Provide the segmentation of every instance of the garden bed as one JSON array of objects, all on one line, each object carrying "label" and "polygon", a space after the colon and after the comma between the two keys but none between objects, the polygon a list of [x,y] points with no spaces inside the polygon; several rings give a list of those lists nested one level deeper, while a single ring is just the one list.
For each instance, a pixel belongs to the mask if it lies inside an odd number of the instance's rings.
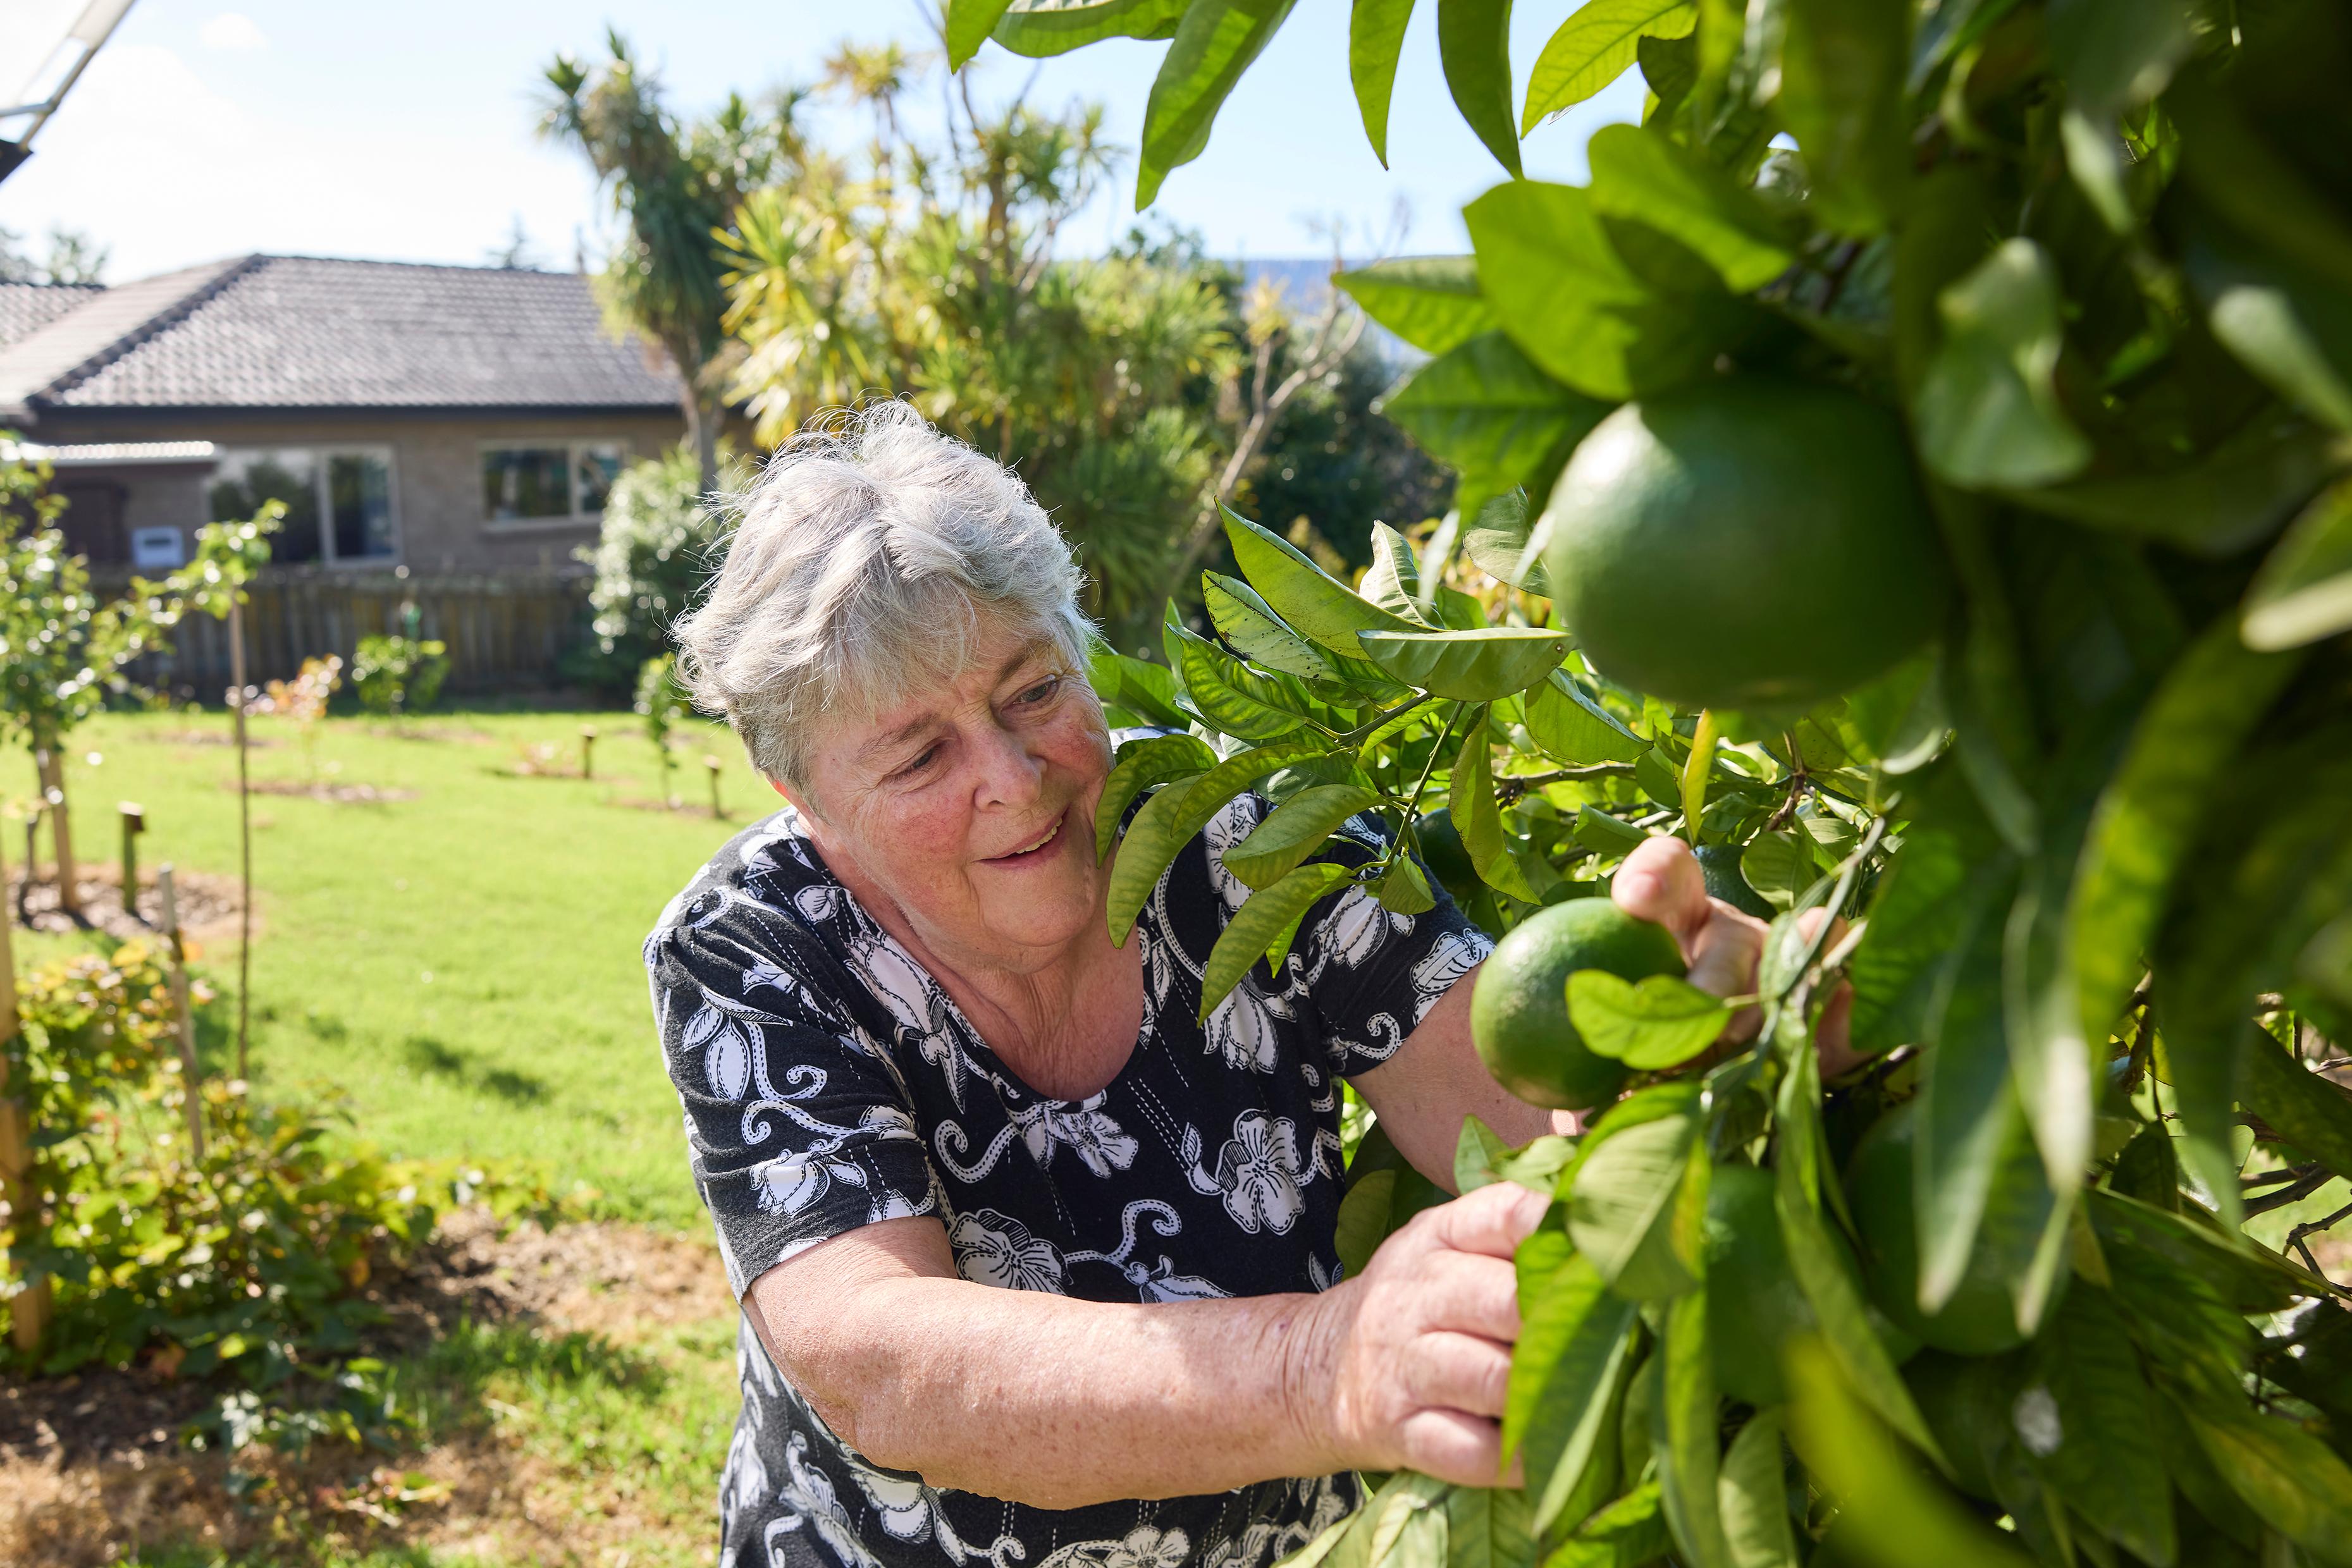
[{"label": "garden bed", "polygon": [[306,1455],[193,1453],[176,1434],[206,1403],[206,1391],[144,1369],[0,1385],[0,1560],[79,1568],[177,1546],[246,1563],[305,1563],[376,1549],[487,1561],[692,1562],[709,1558],[718,1469],[733,1416],[733,1307],[709,1242],[635,1226],[585,1223],[500,1235],[483,1213],[458,1214],[422,1265],[370,1290],[392,1317],[373,1350],[392,1364],[399,1398],[422,1422],[413,1442],[395,1453],[319,1442]]}]

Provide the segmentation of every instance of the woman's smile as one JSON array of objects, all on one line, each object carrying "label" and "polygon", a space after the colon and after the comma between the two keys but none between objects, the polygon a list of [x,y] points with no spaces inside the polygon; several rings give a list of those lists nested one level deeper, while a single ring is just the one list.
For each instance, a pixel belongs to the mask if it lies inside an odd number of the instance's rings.
[{"label": "woman's smile", "polygon": [[1018,868],[1037,865],[1056,858],[1066,836],[1064,831],[1068,821],[1070,811],[1067,808],[1036,838],[1011,852],[985,859],[982,863],[1010,868]]}]

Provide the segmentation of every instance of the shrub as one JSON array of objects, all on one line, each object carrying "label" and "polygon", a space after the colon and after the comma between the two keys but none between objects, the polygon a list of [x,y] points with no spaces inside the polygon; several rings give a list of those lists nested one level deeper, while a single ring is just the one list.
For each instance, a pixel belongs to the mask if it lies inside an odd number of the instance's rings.
[{"label": "shrub", "polygon": [[195,1159],[184,1132],[185,1087],[167,977],[156,954],[136,942],[34,968],[22,981],[22,1033],[5,1048],[35,1133],[30,1207],[0,1215],[7,1260],[23,1277],[0,1283],[5,1296],[37,1276],[52,1281],[55,1313],[37,1352],[7,1352],[12,1371],[53,1375],[94,1364],[125,1367],[142,1359],[164,1375],[217,1378],[223,1392],[194,1434],[238,1446],[259,1437],[294,1444],[323,1433],[354,1439],[401,1419],[376,1381],[382,1367],[359,1351],[383,1310],[361,1293],[374,1273],[410,1260],[449,1207],[483,1197],[506,1212],[556,1212],[545,1191],[509,1174],[394,1163],[336,1137],[347,1121],[335,1105],[258,1103],[241,1080],[203,1085],[205,1150]]},{"label": "shrub", "polygon": [[719,517],[702,505],[698,468],[694,454],[684,446],[635,465],[619,476],[607,497],[598,544],[580,551],[578,558],[596,570],[589,598],[593,615],[592,642],[571,659],[568,674],[610,698],[626,697],[644,662],[671,649],[667,630],[724,558]]},{"label": "shrub", "polygon": [[352,668],[352,681],[364,707],[372,713],[389,717],[429,708],[436,698],[448,668],[444,642],[402,636],[376,635],[360,639]]}]

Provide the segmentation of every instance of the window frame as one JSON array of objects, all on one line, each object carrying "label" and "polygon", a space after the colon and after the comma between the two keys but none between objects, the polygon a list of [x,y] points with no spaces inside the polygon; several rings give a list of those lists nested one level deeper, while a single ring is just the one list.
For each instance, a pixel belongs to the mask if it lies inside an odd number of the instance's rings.
[{"label": "window frame", "polygon": [[563,467],[567,510],[563,514],[528,517],[500,518],[483,515],[477,525],[487,534],[526,533],[601,526],[604,511],[583,512],[579,509],[578,466],[585,452],[601,446],[617,451],[622,473],[636,459],[634,444],[627,437],[617,435],[521,437],[477,440],[472,485],[479,505],[487,515],[488,506],[480,499],[484,461],[489,453],[500,451],[562,451],[565,456]]},{"label": "window frame", "polygon": [[[240,453],[304,451],[313,457],[313,486],[319,518],[320,554],[315,562],[292,562],[285,564],[361,569],[398,566],[404,559],[404,542],[395,446],[386,443],[327,443],[289,441],[249,444],[219,443],[218,450],[221,456]],[[338,457],[373,457],[383,462],[386,478],[387,521],[392,549],[384,554],[341,558],[335,549],[331,464]]]}]

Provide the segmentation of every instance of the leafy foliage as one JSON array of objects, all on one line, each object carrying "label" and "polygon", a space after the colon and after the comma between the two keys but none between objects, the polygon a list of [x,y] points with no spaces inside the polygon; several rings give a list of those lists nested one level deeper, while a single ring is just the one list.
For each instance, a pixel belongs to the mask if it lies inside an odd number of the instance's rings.
[{"label": "leafy foliage", "polygon": [[183,1126],[188,1088],[175,1048],[176,1017],[159,955],[134,943],[38,967],[22,979],[21,1033],[6,1045],[8,1083],[25,1101],[37,1135],[26,1204],[0,1217],[14,1279],[0,1282],[7,1296],[41,1277],[52,1281],[56,1312],[26,1370],[55,1375],[94,1362],[123,1366],[142,1359],[160,1375],[214,1379],[224,1390],[198,1433],[236,1447],[258,1438],[299,1444],[321,1434],[354,1440],[399,1419],[361,1337],[383,1314],[361,1291],[374,1271],[397,1266],[430,1238],[444,1209],[480,1198],[507,1212],[554,1213],[553,1200],[526,1176],[386,1162],[363,1147],[336,1148],[340,1118],[331,1107],[260,1104],[241,1080],[204,1084],[205,1154],[193,1159]]},{"label": "leafy foliage", "polygon": [[596,573],[589,591],[593,640],[567,661],[567,672],[610,697],[628,695],[643,663],[671,647],[667,630],[725,557],[720,517],[704,502],[698,463],[690,451],[683,447],[628,467],[616,479],[606,500],[597,545],[578,554]]},{"label": "leafy foliage", "polygon": [[431,707],[449,670],[446,644],[440,641],[401,635],[372,635],[359,640],[352,667],[352,684],[367,711],[385,717],[394,717]]},{"label": "leafy foliage", "polygon": [[[1496,928],[1554,899],[1592,895],[1648,832],[1686,835],[1770,906],[1752,1044],[1706,1046],[1712,1009],[1677,992],[1570,980],[1570,1005],[1625,1061],[1657,1064],[1583,1135],[1506,1152],[1467,1128],[1457,1175],[1525,1181],[1559,1203],[1520,1255],[1524,1322],[1506,1435],[1526,1453],[1528,1508],[1498,1491],[1465,1548],[1451,1526],[1460,1493],[1404,1475],[1297,1561],[1721,1564],[2344,1563],[2352,1534],[2347,1316],[2295,1228],[2286,1257],[2243,1227],[2292,1203],[2341,1204],[2352,1096],[2311,1069],[2352,1032],[2352,660],[2343,478],[2352,450],[2352,187],[2343,171],[2352,21],[2315,1],[2058,0],[1590,4],[1570,15],[1530,75],[1520,131],[1637,66],[1651,91],[1641,123],[1595,136],[1586,187],[1509,180],[1468,205],[1473,256],[1383,263],[1343,280],[1372,315],[1435,356],[1390,400],[1479,498],[1420,553],[1386,539],[1353,591],[1249,523],[1228,522],[1254,612],[1216,618],[1220,643],[1171,632],[1172,676],[1106,659],[1097,685],[1125,714],[1188,728],[1217,760],[1159,752],[1114,879],[1144,884],[1217,796],[1255,785],[1280,802],[1342,784],[1371,795],[1382,848],[1341,876],[1400,914],[1417,907],[1408,849],[1460,845],[1447,873]],[[1601,412],[1758,375],[1828,384],[1897,414],[1958,591],[1927,653],[1813,707],[1688,713],[1609,683],[1575,650],[1530,673],[1501,666],[1530,632],[1566,633],[1534,572],[1581,515],[1552,485]],[[1182,40],[1244,8],[1196,0],[1135,31],[1174,37],[1148,116],[1146,187],[1198,150],[1233,70]],[[1480,5],[1440,6],[1440,63],[1471,127],[1495,147],[1501,108]],[[1759,1379],[1711,1294],[1758,1278],[1762,1258],[1801,1301]],[[1717,1275],[1706,1239],[1710,1187],[1749,1185],[1765,1174],[1778,1244]],[[1381,151],[1402,7],[1360,4],[1349,56],[1369,135]],[[1227,936],[1252,961],[1286,947],[1279,864],[1324,865],[1285,836]],[[1867,1132],[1900,1113],[1910,1201],[1846,1190],[1841,1169]],[[1361,1161],[1342,1237],[1359,1260],[1395,1212],[1396,1166]],[[1814,1040],[1846,984],[1863,1065],[1825,1087]],[[1436,638],[1475,680],[1374,651]],[[1034,51],[1020,1],[992,13],[1000,43]],[[1668,583],[1717,563],[1661,556],[1649,569]],[[1727,1388],[1785,1387],[1786,1406],[1727,1399]]]}]

